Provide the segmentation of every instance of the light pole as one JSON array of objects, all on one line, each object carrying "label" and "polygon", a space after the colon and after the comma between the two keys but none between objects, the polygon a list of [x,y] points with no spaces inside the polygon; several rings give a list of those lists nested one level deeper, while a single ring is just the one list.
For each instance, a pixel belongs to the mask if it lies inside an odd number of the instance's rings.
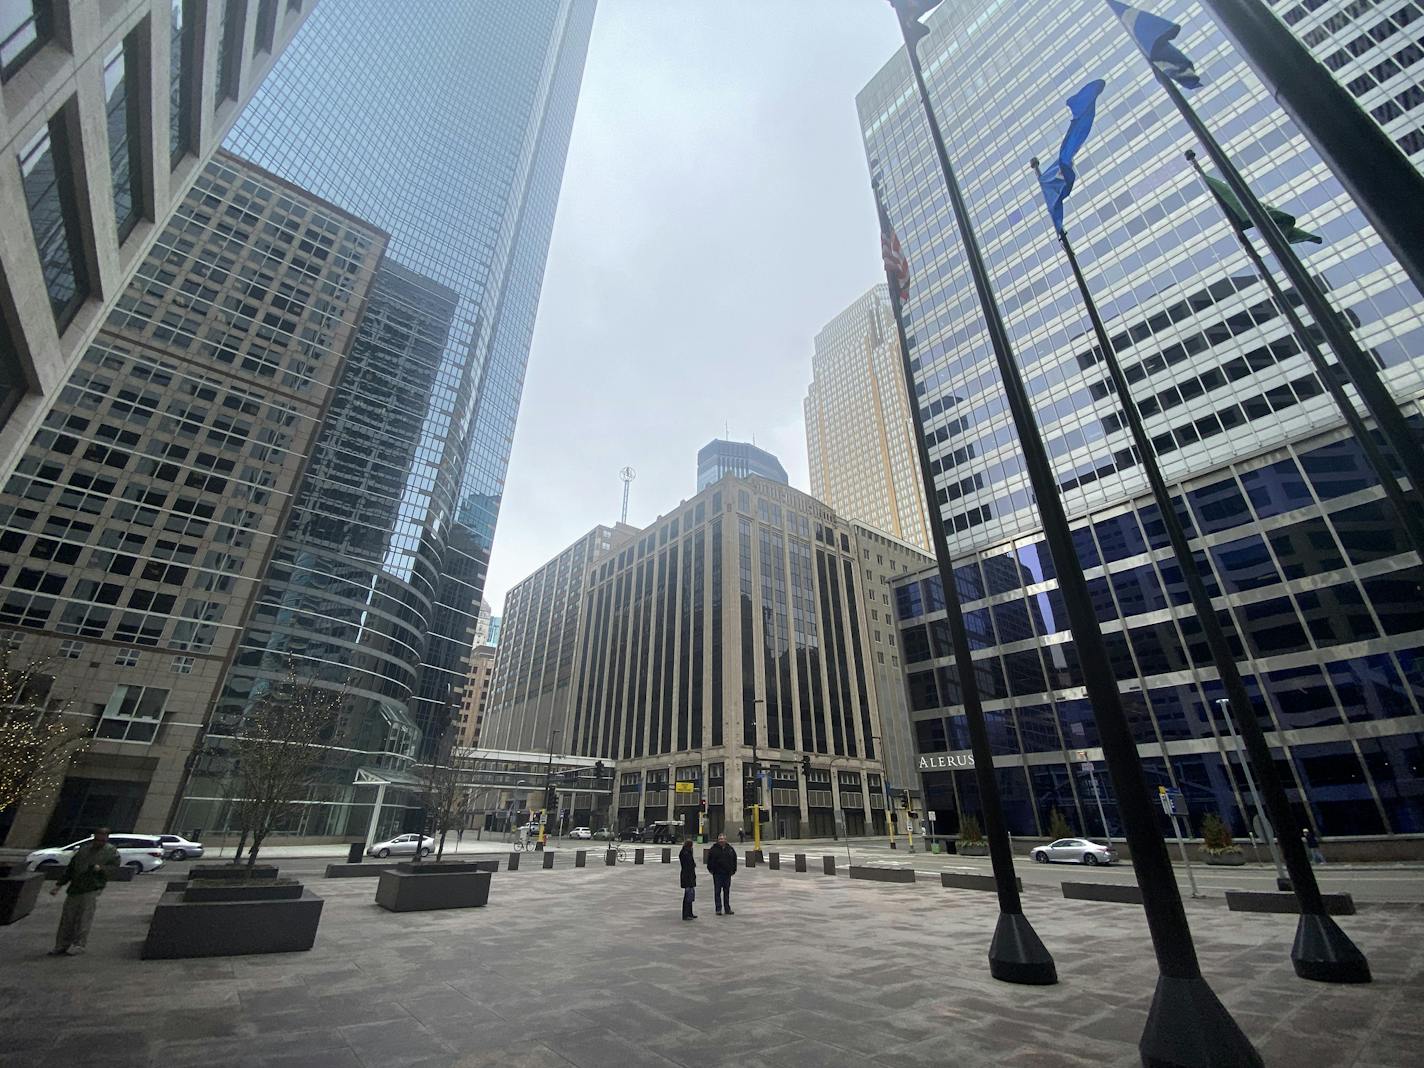
[{"label": "light pole", "polygon": [[[761,772],[758,751],[758,728],[757,717],[754,711],[752,723],[753,775],[753,799],[752,803],[753,823],[754,851],[759,857],[761,850],[760,815]],[[755,698],[753,704],[754,710],[756,706],[765,704],[765,698]]]},{"label": "light pole", "polygon": [[[1251,768],[1244,749],[1237,734],[1228,699],[1223,698],[1215,701],[1222,713],[1246,779],[1256,816],[1260,821],[1276,870],[1278,887],[1289,886],[1276,843],[1275,836],[1271,823],[1262,805]],[[1248,828],[1252,821],[1248,820]]]},{"label": "light pole", "polygon": [[888,836],[889,845],[892,850],[897,848],[892,817],[893,808],[889,785],[889,769],[884,757],[884,749],[882,736],[872,734],[872,741],[881,745],[879,751],[882,755],[881,763],[882,767],[882,786],[881,790],[884,806],[885,829]]},{"label": "light pole", "polygon": [[506,812],[505,829],[507,835],[511,833],[513,828],[512,824],[514,807],[518,797],[519,788],[527,785],[527,781],[523,779],[519,779],[514,786],[512,795]]},{"label": "light pole", "polygon": [[540,826],[539,848],[543,849],[547,842],[547,833],[549,821],[549,813],[552,803],[552,763],[554,755],[554,741],[560,735],[561,731],[553,729],[551,724],[544,789],[544,808]]}]

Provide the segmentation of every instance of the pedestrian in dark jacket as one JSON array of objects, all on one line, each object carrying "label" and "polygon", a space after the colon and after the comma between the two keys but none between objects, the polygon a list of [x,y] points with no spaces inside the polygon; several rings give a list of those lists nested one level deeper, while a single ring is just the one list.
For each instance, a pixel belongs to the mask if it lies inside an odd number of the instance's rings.
[{"label": "pedestrian in dark jacket", "polygon": [[731,848],[724,834],[719,834],[716,841],[708,852],[707,867],[712,876],[714,888],[714,900],[717,916],[735,914],[730,906],[730,887],[731,879],[737,868],[738,861],[736,851]]},{"label": "pedestrian in dark jacket", "polygon": [[1312,828],[1302,828],[1301,837],[1312,862],[1317,865],[1325,863],[1325,858],[1319,846],[1319,841]]},{"label": "pedestrian in dark jacket", "polygon": [[95,831],[91,841],[78,848],[50,894],[58,894],[61,888],[67,887],[67,894],[51,955],[78,955],[85,951],[87,936],[93,921],[97,899],[107,883],[108,871],[117,868],[121,860],[119,852],[109,843],[109,828],[101,828]]},{"label": "pedestrian in dark jacket", "polygon": [[689,920],[697,918],[692,910],[695,897],[696,875],[696,867],[693,855],[693,842],[689,837],[684,843],[679,853],[680,873],[680,885],[683,889],[682,920]]}]

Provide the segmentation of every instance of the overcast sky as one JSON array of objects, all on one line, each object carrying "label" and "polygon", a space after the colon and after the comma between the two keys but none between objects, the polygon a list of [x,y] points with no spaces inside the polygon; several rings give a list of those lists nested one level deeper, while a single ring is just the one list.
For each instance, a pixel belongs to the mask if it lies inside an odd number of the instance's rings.
[{"label": "overcast sky", "polygon": [[900,44],[893,10],[881,0],[600,0],[560,199],[486,593],[497,614],[508,589],[594,525],[619,519],[622,466],[636,468],[628,521],[644,526],[694,494],[696,450],[715,436],[752,441],[776,454],[798,488],[809,489],[802,411],[814,334],[879,279],[879,240],[853,98]]}]

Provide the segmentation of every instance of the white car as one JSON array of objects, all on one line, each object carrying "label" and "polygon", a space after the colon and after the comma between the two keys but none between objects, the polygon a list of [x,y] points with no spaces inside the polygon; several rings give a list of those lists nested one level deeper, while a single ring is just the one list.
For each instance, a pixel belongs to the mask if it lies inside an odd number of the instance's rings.
[{"label": "white car", "polygon": [[575,827],[569,833],[570,839],[591,840],[593,835],[591,829],[587,827]]},{"label": "white car", "polygon": [[1045,846],[1035,847],[1031,852],[1032,859],[1039,863],[1048,863],[1052,861],[1065,861],[1091,865],[1103,864],[1110,865],[1117,861],[1118,855],[1115,849],[1086,839],[1078,838],[1064,838],[1052,842]]},{"label": "white car", "polygon": [[397,836],[387,841],[375,843],[367,850],[368,854],[382,859],[394,855],[415,855],[418,843],[421,856],[430,855],[434,850],[435,840],[431,837],[410,833]]},{"label": "white car", "polygon": [[[159,837],[125,834],[111,834],[108,842],[118,850],[122,864],[139,872],[153,871],[163,866],[165,851]],[[40,870],[67,865],[79,847],[93,841],[91,836],[63,847],[55,847],[36,850],[27,855],[27,865],[32,870]]]},{"label": "white car", "polygon": [[202,844],[191,841],[177,835],[159,835],[158,837],[167,859],[177,861],[200,858],[204,855],[204,848]]}]

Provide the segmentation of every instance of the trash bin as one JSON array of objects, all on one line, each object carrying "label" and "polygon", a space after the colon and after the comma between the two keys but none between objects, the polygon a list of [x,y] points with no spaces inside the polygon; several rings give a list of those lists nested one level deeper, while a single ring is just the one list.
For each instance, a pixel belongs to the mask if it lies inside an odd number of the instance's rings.
[{"label": "trash bin", "polygon": [[361,863],[364,851],[364,842],[354,842],[349,844],[347,863]]},{"label": "trash bin", "polygon": [[940,841],[932,841],[931,846],[933,854],[938,854],[942,852],[942,847]]}]

